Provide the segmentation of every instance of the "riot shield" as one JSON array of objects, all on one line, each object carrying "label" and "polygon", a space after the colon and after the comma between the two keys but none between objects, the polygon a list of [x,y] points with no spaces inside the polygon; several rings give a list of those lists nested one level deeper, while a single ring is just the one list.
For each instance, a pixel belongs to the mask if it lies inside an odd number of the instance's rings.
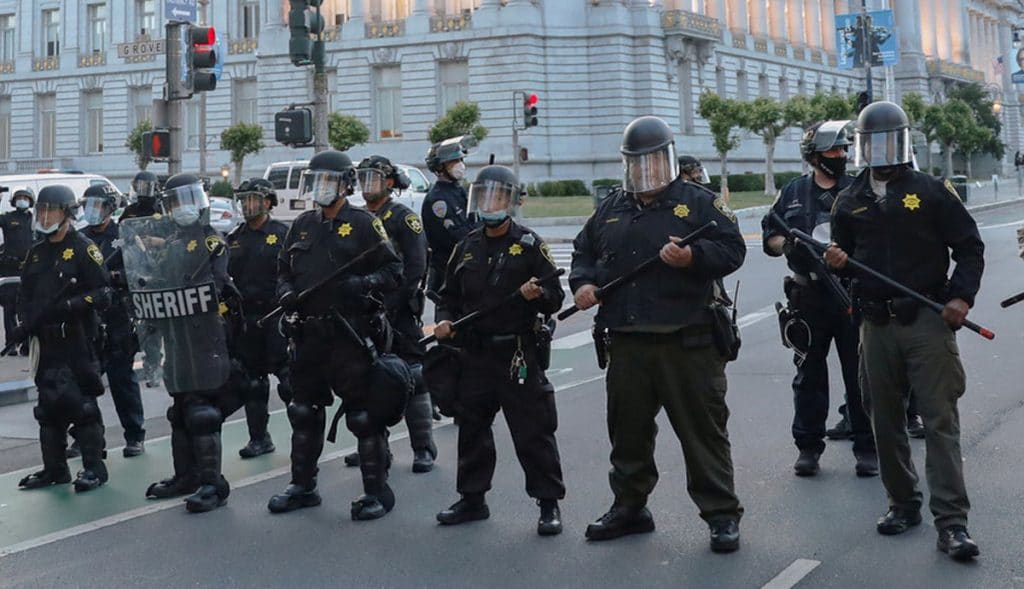
[{"label": "riot shield", "polygon": [[222,242],[206,233],[202,226],[180,227],[164,215],[123,220],[119,225],[125,271],[130,293],[131,310],[135,318],[155,325],[165,351],[164,380],[167,390],[171,394],[219,389],[228,379],[230,366],[226,342],[225,324],[219,312],[218,289],[213,277],[211,262]]}]

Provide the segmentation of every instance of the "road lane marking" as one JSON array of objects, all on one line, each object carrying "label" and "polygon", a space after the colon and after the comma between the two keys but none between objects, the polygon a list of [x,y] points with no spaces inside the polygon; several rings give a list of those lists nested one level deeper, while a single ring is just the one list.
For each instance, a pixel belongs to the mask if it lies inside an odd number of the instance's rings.
[{"label": "road lane marking", "polygon": [[790,589],[797,584],[812,571],[822,563],[820,561],[807,559],[797,559],[775,577],[766,584],[762,586],[762,589]]}]

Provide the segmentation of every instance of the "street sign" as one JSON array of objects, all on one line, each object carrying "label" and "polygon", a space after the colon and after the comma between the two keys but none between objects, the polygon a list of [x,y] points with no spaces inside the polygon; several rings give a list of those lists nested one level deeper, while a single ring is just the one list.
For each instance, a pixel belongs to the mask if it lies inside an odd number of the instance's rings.
[{"label": "street sign", "polygon": [[166,50],[165,40],[158,40],[138,41],[127,43],[117,44],[117,49],[118,57],[123,59],[135,57],[146,57],[164,54]]},{"label": "street sign", "polygon": [[197,0],[165,0],[165,17],[168,21],[187,22],[191,23],[197,21]]}]

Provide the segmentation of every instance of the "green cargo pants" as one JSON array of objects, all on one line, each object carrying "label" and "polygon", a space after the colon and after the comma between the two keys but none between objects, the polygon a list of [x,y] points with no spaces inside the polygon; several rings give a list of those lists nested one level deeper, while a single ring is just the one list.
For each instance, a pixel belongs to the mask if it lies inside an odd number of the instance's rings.
[{"label": "green cargo pants", "polygon": [[966,381],[955,336],[938,314],[922,308],[911,325],[902,325],[893,321],[883,326],[864,320],[861,329],[861,350],[860,379],[865,405],[873,425],[881,476],[891,507],[919,511],[922,504],[922,494],[918,487],[919,478],[912,461],[906,426],[907,389],[913,392],[925,428],[926,476],[930,492],[930,508],[938,529],[955,524],[966,525],[970,505],[965,488],[961,456],[958,400],[965,391]]},{"label": "green cargo pants", "polygon": [[657,429],[655,418],[663,406],[682,447],[687,473],[687,489],[705,521],[717,519],[740,519],[743,512],[734,490],[731,448],[726,427],[729,412],[725,402],[727,383],[724,371],[725,361],[713,346],[687,347],[679,334],[646,334],[613,332],[609,352],[607,421],[612,447],[611,456],[610,485],[618,504],[643,507],[659,479],[654,457]]}]

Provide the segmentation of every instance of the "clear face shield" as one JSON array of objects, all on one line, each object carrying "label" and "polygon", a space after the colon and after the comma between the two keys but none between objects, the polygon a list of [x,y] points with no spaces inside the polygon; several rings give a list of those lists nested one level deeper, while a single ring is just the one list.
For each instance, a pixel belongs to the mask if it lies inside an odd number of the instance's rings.
[{"label": "clear face shield", "polygon": [[43,203],[36,206],[33,226],[34,230],[45,235],[50,235],[57,231],[62,223],[68,217],[64,208],[65,207]]},{"label": "clear face shield", "polygon": [[162,206],[164,213],[168,215],[178,224],[184,226],[191,225],[199,222],[203,212],[209,209],[209,200],[201,184],[198,183],[166,190],[163,195]]},{"label": "clear face shield", "polygon": [[473,183],[470,188],[468,202],[468,210],[470,214],[474,214],[488,226],[495,227],[504,223],[506,219],[516,215],[521,200],[518,186],[502,182],[485,180],[481,182]]},{"label": "clear face shield", "polygon": [[363,168],[357,170],[357,180],[362,192],[364,199],[368,201],[375,201],[387,195],[390,191],[387,185],[387,179],[381,170],[373,168]]},{"label": "clear face shield", "polygon": [[244,219],[250,221],[268,213],[269,208],[267,203],[268,199],[263,193],[257,192],[245,192],[236,194],[236,197],[242,210]]},{"label": "clear face shield", "polygon": [[342,173],[322,170],[307,170],[302,173],[299,189],[300,196],[309,193],[314,202],[323,207],[327,207],[333,204],[338,198],[347,195],[349,186]]},{"label": "clear face shield", "polygon": [[909,129],[899,129],[892,131],[873,133],[862,133],[858,131],[855,138],[855,166],[860,167],[877,168],[905,164],[912,161],[911,151],[912,147]]},{"label": "clear face shield", "polygon": [[87,197],[82,201],[81,210],[82,218],[88,226],[100,225],[108,219],[113,212],[112,207],[106,203],[106,199],[95,197]]},{"label": "clear face shield", "polygon": [[710,184],[710,178],[706,170],[703,166],[699,166],[684,173],[689,181],[705,185]]},{"label": "clear face shield", "polygon": [[659,150],[651,153],[639,155],[623,155],[624,171],[624,180],[623,189],[627,192],[637,194],[647,193],[659,190],[665,187],[679,176],[679,166],[674,144],[670,144]]},{"label": "clear face shield", "polygon": [[131,184],[132,190],[136,196],[146,198],[156,196],[156,182],[147,180],[133,180]]}]

